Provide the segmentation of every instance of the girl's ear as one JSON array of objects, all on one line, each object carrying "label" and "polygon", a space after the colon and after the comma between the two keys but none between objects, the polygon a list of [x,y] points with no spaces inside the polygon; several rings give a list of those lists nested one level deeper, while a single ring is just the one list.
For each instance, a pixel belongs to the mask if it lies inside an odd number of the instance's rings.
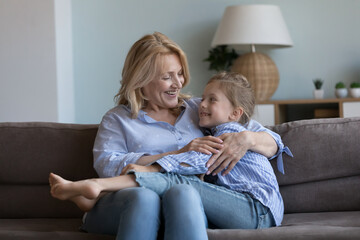
[{"label": "girl's ear", "polygon": [[234,109],[229,118],[230,118],[231,121],[239,121],[241,117],[242,116],[244,111],[243,112],[243,108],[239,107],[238,107]]}]

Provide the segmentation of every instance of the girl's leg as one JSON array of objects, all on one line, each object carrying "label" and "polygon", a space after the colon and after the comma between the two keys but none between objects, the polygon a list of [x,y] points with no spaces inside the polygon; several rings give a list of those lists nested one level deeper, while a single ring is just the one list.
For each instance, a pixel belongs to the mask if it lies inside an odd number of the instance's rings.
[{"label": "girl's leg", "polygon": [[125,188],[136,187],[138,186],[133,175],[126,175],[109,178],[88,179],[74,182],[66,180],[55,174],[50,173],[49,177],[49,181],[51,188],[51,192],[52,196],[61,200],[70,200],[77,204],[80,209],[84,211],[89,211],[94,205],[101,196],[100,194],[103,192],[117,191]]},{"label": "girl's leg", "polygon": [[140,239],[156,239],[160,221],[160,198],[156,193],[148,189],[142,188],[130,188],[107,194],[99,199],[97,203],[91,211],[87,213],[82,229],[88,232],[102,234],[117,235],[116,240],[127,239],[125,240]]},{"label": "girl's leg", "polygon": [[163,194],[162,202],[162,206],[165,223],[165,230],[164,239],[175,240],[179,239],[180,240],[184,239],[191,240],[191,239],[198,240],[204,240],[208,239],[206,230],[207,226],[207,222],[206,218],[199,194],[192,186],[184,184],[176,184]]},{"label": "girl's leg", "polygon": [[208,220],[212,224],[217,228],[226,229],[248,229],[267,228],[275,226],[275,222],[270,210],[255,199],[252,198],[249,194],[236,192],[221,186],[198,181],[195,178],[192,184],[199,193],[201,197]]}]

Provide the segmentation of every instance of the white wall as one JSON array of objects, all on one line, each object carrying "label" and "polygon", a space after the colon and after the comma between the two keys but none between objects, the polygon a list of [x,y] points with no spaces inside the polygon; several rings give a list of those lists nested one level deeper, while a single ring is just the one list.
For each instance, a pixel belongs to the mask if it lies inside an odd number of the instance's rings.
[{"label": "white wall", "polygon": [[329,98],[334,97],[334,89],[335,83],[341,80],[348,84],[353,81],[360,81],[360,33],[358,25],[360,21],[360,0],[354,0],[207,0],[153,0],[149,1],[137,0],[126,1],[122,0],[72,0],[73,22],[75,94],[76,122],[85,123],[98,123],[105,112],[114,105],[113,98],[120,86],[121,72],[125,57],[131,45],[143,35],[157,31],[163,32],[178,43],[187,54],[190,66],[191,84],[184,90],[200,97],[203,88],[208,79],[214,73],[208,70],[208,63],[203,61],[207,56],[214,33],[226,7],[230,5],[245,4],[274,4],[280,7],[294,43],[292,48],[268,50],[257,48],[259,52],[263,51],[271,57],[279,68],[280,76],[280,84],[272,99],[289,99],[312,98],[313,85],[312,79],[320,77],[324,79],[325,97]]},{"label": "white wall", "polygon": [[202,60],[207,57],[211,41],[226,6],[238,4],[250,4],[263,3],[277,5],[281,8],[295,47],[266,51],[278,66],[280,74],[280,85],[272,99],[312,98],[313,78],[322,77],[325,81],[324,88],[326,97],[334,97],[334,84],[341,80],[348,84],[353,81],[360,81],[360,32],[357,25],[360,21],[360,1],[356,0],[230,0],[153,0],[149,1],[135,0],[0,0],[0,121],[52,121],[86,123],[98,123],[105,112],[114,105],[113,97],[119,89],[123,62],[130,47],[136,40],[145,34],[157,31],[163,32],[178,43],[187,54],[192,78],[190,86],[183,90],[199,97],[205,84],[213,72],[208,70],[208,64]]},{"label": "white wall", "polygon": [[55,38],[53,1],[43,0],[35,0],[31,1],[23,0],[0,0],[0,121],[56,121],[58,116],[57,109],[56,73],[55,52]]},{"label": "white wall", "polygon": [[58,122],[67,123],[71,123],[75,122],[75,113],[74,90],[73,67],[72,23],[71,0],[55,0],[55,21],[56,43],[56,61],[57,83],[57,96]]},{"label": "white wall", "polygon": [[73,65],[72,61],[71,0],[65,0],[13,0],[0,0],[0,122],[9,121],[39,121],[62,122],[74,122],[75,118],[74,114]]}]

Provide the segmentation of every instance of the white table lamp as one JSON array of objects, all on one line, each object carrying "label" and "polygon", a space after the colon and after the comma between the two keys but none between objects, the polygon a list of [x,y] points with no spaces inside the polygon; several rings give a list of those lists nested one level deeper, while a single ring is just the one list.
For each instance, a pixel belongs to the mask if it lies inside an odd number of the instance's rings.
[{"label": "white table lamp", "polygon": [[270,99],[278,87],[279,81],[279,75],[278,70],[274,62],[267,56],[263,54],[255,52],[255,45],[264,45],[278,47],[289,47],[293,44],[280,10],[279,7],[271,5],[239,5],[237,6],[231,6],[227,7],[213,39],[211,46],[214,47],[220,45],[247,45],[251,46],[251,52],[241,56],[234,62],[231,70],[242,74],[248,78],[254,90],[257,101],[262,101]]}]

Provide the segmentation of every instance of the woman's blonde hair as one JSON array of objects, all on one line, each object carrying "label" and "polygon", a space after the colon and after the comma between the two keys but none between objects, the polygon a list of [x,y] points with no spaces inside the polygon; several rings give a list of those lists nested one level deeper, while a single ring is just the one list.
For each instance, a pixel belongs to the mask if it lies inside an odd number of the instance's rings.
[{"label": "woman's blonde hair", "polygon": [[243,109],[243,113],[238,123],[244,124],[248,123],[254,111],[255,103],[255,97],[252,89],[250,84],[246,78],[242,75],[238,73],[232,72],[222,72],[213,76],[208,82],[208,84],[214,82],[220,82],[220,88],[224,93],[234,107],[239,107]]},{"label": "woman's blonde hair", "polygon": [[[174,54],[178,56],[181,62],[184,79],[183,87],[189,83],[190,77],[186,55],[176,43],[163,34],[156,31],[155,33],[146,35],[133,44],[129,51],[124,64],[122,75],[121,86],[119,92],[115,95],[115,99],[118,105],[127,105],[131,110],[132,118],[136,118],[138,116],[139,110],[146,106],[146,99],[142,92],[142,88],[153,80],[160,77],[162,73],[163,61],[162,56]],[[181,93],[179,95],[179,104],[171,111],[178,112],[180,107],[183,103],[183,100],[189,98],[189,96]]]}]

